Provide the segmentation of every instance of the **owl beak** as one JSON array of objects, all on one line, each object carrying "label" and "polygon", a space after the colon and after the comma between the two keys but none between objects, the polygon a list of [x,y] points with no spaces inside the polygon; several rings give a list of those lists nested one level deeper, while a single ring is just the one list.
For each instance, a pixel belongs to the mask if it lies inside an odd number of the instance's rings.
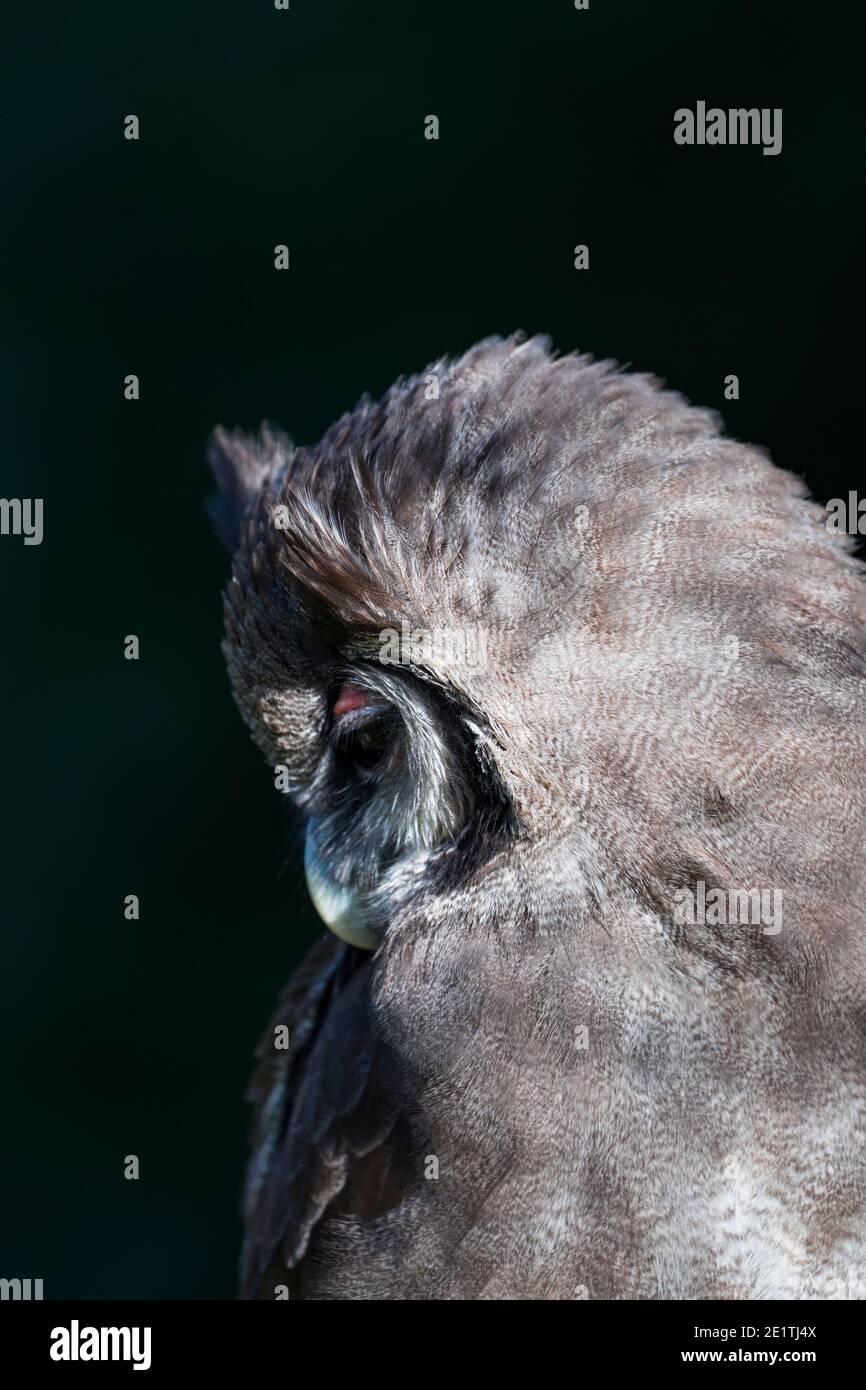
[{"label": "owl beak", "polygon": [[379,943],[368,926],[363,922],[357,893],[352,889],[338,883],[326,870],[317,852],[315,841],[315,823],[312,819],[307,826],[304,861],[307,886],[313,904],[326,926],[337,936],[351,945],[363,950],[375,950]]}]

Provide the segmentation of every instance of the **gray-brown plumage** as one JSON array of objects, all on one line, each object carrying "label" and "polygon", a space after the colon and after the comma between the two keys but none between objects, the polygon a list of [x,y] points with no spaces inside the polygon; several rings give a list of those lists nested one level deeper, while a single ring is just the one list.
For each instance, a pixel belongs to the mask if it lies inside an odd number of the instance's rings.
[{"label": "gray-brown plumage", "polygon": [[[291,1025],[289,1054],[266,1032],[252,1089],[257,1114],[245,1206],[244,1295],[271,1298],[278,1283],[307,1298],[816,1298],[866,1295],[866,943],[864,933],[866,766],[866,590],[861,566],[798,482],[756,449],[720,437],[717,419],[643,377],[580,356],[554,360],[543,340],[490,340],[356,407],[309,450],[265,429],[257,440],[218,431],[212,456],[222,491],[216,518],[236,557],[226,601],[226,656],[237,702],[268,762],[283,766],[307,830],[311,890],[335,928],[370,951],[328,934],[292,979],[274,1021]],[[721,892],[727,904],[756,889],[775,895],[772,918],[682,921],[682,895]],[[414,650],[415,664],[383,665],[381,633],[404,624],[445,638]],[[485,660],[469,660],[456,635],[484,630]]]}]

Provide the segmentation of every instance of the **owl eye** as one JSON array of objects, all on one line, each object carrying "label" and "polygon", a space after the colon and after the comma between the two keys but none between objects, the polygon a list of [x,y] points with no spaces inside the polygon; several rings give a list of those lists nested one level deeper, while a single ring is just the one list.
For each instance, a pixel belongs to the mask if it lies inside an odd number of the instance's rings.
[{"label": "owl eye", "polygon": [[386,716],[371,723],[363,725],[348,733],[342,743],[344,753],[354,766],[363,771],[372,771],[380,769],[392,744],[394,736],[393,720]]},{"label": "owl eye", "polygon": [[351,683],[346,683],[339,691],[332,705],[332,741],[335,752],[347,771],[353,770],[368,774],[382,774],[400,761],[399,737],[401,722],[394,707],[372,692]]}]

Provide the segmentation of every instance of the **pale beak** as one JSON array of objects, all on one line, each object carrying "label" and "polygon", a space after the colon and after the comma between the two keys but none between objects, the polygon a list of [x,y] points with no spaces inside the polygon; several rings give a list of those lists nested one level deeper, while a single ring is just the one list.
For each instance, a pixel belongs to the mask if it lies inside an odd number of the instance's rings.
[{"label": "pale beak", "polygon": [[307,827],[304,858],[306,881],[312,902],[326,926],[337,936],[351,945],[364,950],[375,950],[379,943],[369,927],[363,922],[357,893],[352,889],[339,884],[328,873],[317,853],[315,842],[315,820],[310,820]]}]

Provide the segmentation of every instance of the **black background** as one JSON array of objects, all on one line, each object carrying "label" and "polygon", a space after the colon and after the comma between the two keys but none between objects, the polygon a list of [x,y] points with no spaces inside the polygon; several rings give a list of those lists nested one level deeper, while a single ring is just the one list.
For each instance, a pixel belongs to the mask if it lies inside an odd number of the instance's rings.
[{"label": "black background", "polygon": [[[2,496],[45,498],[43,546],[0,537],[3,614],[2,834],[4,1126],[0,1276],[44,1278],[46,1297],[224,1298],[233,1296],[246,1116],[241,1098],[253,1047],[286,974],[317,932],[288,839],[283,807],[231,704],[219,647],[226,564],[204,514],[206,437],[217,422],[252,427],[267,417],[308,443],[360,396],[492,332],[549,332],[560,351],[586,350],[654,371],[696,402],[721,409],[731,434],[763,444],[823,500],[859,485],[862,378],[855,304],[862,261],[862,38],[825,5],[592,0],[586,13],[564,0],[360,4],[317,0],[192,3],[42,5],[6,15],[3,39]],[[675,147],[672,112],[702,99],[709,105],[784,108],[783,149]],[[123,920],[125,894],[141,896],[141,921]],[[574,244],[589,244],[590,271],[573,270]],[[273,269],[275,244],[290,245],[291,271]],[[123,400],[126,374],[140,375],[141,401]],[[140,636],[141,660],[123,660],[123,637]],[[741,400],[723,401],[726,374],[739,375]],[[123,1180],[127,1153],[140,1156],[141,1180]],[[140,116],[140,141],[122,138],[126,114]],[[441,119],[439,142],[423,139],[425,115]]]}]

